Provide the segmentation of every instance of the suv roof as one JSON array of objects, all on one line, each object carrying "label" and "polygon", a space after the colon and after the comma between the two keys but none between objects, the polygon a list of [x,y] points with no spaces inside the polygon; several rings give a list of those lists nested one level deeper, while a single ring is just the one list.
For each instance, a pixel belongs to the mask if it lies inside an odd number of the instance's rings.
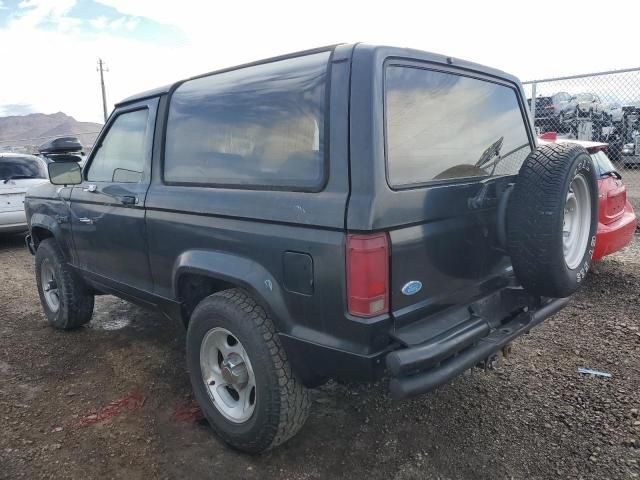
[{"label": "suv roof", "polygon": [[239,69],[251,66],[275,61],[291,57],[295,57],[333,50],[337,45],[331,45],[329,46],[321,47],[268,58],[216,70],[186,78],[164,86],[148,90],[128,97],[116,104],[116,107],[129,103],[169,93],[171,89],[186,81],[197,78],[227,71]]},{"label": "suv roof", "polygon": [[419,59],[424,61],[443,64],[447,64],[464,69],[479,71],[492,76],[516,82],[517,78],[503,71],[472,62],[448,56],[420,50],[361,43],[352,44],[338,44],[299,51],[224,68],[189,77],[164,86],[144,91],[126,98],[114,105],[118,107],[129,103],[170,93],[176,87],[187,80],[261,64],[272,62],[288,58],[328,51],[334,51],[337,47],[342,47],[350,52],[357,47],[360,50],[367,50],[373,52],[375,56]]}]

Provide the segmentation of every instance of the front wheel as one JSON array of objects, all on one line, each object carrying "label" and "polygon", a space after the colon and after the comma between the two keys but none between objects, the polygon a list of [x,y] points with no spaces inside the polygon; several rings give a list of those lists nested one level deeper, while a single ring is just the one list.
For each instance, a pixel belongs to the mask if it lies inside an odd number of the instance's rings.
[{"label": "front wheel", "polygon": [[203,300],[195,309],[190,320],[187,335],[187,358],[191,380],[195,396],[211,426],[222,439],[233,447],[246,452],[257,453],[277,446],[296,434],[303,425],[309,413],[310,401],[307,389],[297,380],[292,371],[286,354],[277,336],[273,323],[262,308],[244,290],[232,289],[211,295]]},{"label": "front wheel", "polygon": [[63,254],[54,239],[46,239],[39,243],[35,258],[35,271],[38,290],[41,302],[49,323],[54,328],[66,330],[77,328],[89,322],[92,316],[94,305],[94,297],[84,282],[66,261]]}]

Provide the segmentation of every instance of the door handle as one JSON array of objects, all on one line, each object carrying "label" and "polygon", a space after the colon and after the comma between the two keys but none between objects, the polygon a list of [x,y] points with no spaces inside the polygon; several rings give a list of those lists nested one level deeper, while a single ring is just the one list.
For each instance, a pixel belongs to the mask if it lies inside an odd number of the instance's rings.
[{"label": "door handle", "polygon": [[98,187],[94,184],[90,184],[83,188],[83,191],[88,192],[92,192],[90,193],[96,192],[97,188]]},{"label": "door handle", "polygon": [[118,197],[118,200],[124,205],[134,205],[138,203],[138,200],[136,196],[124,195],[126,196],[122,196]]}]

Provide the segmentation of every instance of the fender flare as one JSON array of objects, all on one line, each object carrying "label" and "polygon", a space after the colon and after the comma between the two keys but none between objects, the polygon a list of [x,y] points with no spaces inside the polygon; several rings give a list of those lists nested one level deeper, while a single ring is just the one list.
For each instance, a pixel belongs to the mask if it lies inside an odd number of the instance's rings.
[{"label": "fender flare", "polygon": [[37,239],[33,232],[33,227],[45,229],[50,232],[60,247],[66,260],[70,262],[71,258],[69,248],[64,235],[60,226],[51,216],[40,213],[34,213],[31,217],[29,224],[30,233],[34,239],[35,244],[37,245],[41,239]]},{"label": "fender flare", "polygon": [[247,290],[270,315],[279,333],[289,333],[292,327],[291,317],[285,302],[283,289],[273,275],[260,264],[252,260],[242,256],[214,250],[193,249],[184,252],[177,257],[172,270],[172,286],[174,298],[179,299],[179,280],[182,275],[192,273],[224,281]]}]

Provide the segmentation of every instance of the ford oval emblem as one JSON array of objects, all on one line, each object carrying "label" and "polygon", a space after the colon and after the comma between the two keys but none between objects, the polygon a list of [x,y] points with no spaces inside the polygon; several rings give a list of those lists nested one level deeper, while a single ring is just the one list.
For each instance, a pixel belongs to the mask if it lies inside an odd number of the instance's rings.
[{"label": "ford oval emblem", "polygon": [[411,281],[410,281],[403,286],[401,290],[403,294],[408,296],[413,295],[420,291],[422,288],[422,284],[420,281],[415,280]]}]

